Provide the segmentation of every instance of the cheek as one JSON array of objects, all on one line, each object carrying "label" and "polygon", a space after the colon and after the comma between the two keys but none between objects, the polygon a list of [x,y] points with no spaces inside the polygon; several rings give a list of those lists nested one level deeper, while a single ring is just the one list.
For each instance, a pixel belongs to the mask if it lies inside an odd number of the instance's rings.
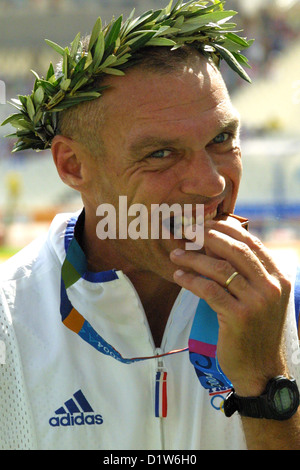
[{"label": "cheek", "polygon": [[233,155],[232,163],[231,164],[227,174],[231,182],[232,186],[232,198],[234,204],[237,198],[239,188],[242,175],[242,165],[241,154],[240,149],[236,149]]},{"label": "cheek", "polygon": [[236,178],[238,179],[238,185],[241,179],[243,170],[241,154],[241,150],[239,149],[237,149],[235,153]]},{"label": "cheek", "polygon": [[118,189],[117,183],[118,179],[114,174],[114,170],[110,170],[104,165],[99,166],[95,165],[91,167],[89,173],[86,180],[86,185],[84,193],[85,198],[89,200],[92,205],[97,206],[104,203],[109,203],[114,204],[116,200],[116,196]]},{"label": "cheek", "polygon": [[127,172],[125,179],[125,194],[128,194],[128,199],[138,203],[144,203],[145,205],[159,203],[165,200],[170,193],[171,193],[175,178],[171,171],[161,170],[154,169],[156,170],[141,168],[136,171],[131,173]]},{"label": "cheek", "polygon": [[176,182],[178,179],[173,171],[167,170],[169,171],[157,172],[149,173],[146,178],[144,178],[142,187],[145,197],[153,204],[157,203],[161,203],[168,200],[172,200],[172,195],[176,186]]},{"label": "cheek", "polygon": [[227,163],[226,170],[225,170],[228,177],[229,177],[235,187],[236,186],[238,189],[242,175],[242,167],[241,152],[239,147],[236,147],[238,148],[234,149],[230,156],[230,158]]}]

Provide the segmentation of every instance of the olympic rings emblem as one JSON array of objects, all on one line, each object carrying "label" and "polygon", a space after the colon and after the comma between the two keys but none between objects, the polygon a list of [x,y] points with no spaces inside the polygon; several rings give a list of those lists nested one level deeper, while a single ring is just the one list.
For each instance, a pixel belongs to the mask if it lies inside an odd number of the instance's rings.
[{"label": "olympic rings emblem", "polygon": [[215,410],[216,409],[218,412],[219,410],[222,411],[224,414],[224,405],[225,399],[224,401],[224,396],[220,395],[214,395],[211,400],[211,404]]}]

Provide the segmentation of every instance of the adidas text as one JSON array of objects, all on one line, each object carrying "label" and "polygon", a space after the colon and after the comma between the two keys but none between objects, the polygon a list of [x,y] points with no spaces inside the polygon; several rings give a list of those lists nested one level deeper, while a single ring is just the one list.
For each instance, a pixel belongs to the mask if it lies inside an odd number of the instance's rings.
[{"label": "adidas text", "polygon": [[67,414],[61,417],[57,416],[50,417],[49,423],[52,427],[65,426],[65,427],[70,426],[93,425],[102,425],[103,421],[102,415],[98,414],[94,415],[95,414],[85,415],[82,411],[82,413],[75,415]]}]

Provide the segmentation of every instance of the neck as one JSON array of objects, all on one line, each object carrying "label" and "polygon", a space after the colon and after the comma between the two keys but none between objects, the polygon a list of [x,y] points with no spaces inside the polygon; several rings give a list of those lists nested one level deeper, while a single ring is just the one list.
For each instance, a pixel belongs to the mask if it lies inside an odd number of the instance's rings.
[{"label": "neck", "polygon": [[121,270],[130,280],[135,288],[138,294],[146,314],[148,321],[156,346],[160,346],[163,334],[170,312],[177,297],[180,291],[180,287],[176,284],[150,271],[139,269],[132,265],[129,260],[120,255],[121,251],[117,253],[111,240],[100,240],[96,235],[95,225],[89,224],[86,218],[81,241],[82,248],[85,253],[90,271],[97,272],[115,269]]},{"label": "neck", "polygon": [[169,316],[175,301],[180,291],[180,287],[178,285],[162,279],[145,272],[129,277],[138,293],[145,311],[149,325],[156,347],[160,347],[162,339]]}]

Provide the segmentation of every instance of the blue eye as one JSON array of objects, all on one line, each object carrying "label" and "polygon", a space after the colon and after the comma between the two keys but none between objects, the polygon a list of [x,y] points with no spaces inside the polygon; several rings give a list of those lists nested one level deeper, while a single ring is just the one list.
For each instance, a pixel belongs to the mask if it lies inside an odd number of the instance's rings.
[{"label": "blue eye", "polygon": [[216,144],[221,144],[225,142],[230,138],[230,134],[225,132],[218,135],[218,136],[214,138],[212,142]]},{"label": "blue eye", "polygon": [[171,150],[166,149],[163,149],[156,151],[149,155],[150,158],[154,158],[161,159],[165,158],[171,154]]}]

